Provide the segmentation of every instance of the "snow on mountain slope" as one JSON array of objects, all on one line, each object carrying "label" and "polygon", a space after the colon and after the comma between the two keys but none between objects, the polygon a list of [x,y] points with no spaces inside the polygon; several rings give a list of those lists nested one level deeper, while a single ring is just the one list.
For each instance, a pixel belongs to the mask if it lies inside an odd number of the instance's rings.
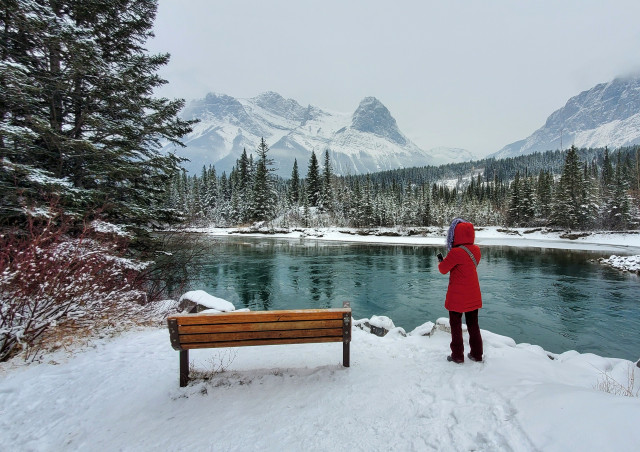
[{"label": "snow on mountain slope", "polygon": [[622,120],[617,119],[590,130],[577,132],[574,137],[574,144],[579,147],[601,147],[604,145],[614,148],[635,144],[640,144],[640,112],[630,117]]},{"label": "snow on mountain slope", "polygon": [[542,151],[566,148],[574,144],[578,147],[602,147],[607,146],[611,148],[640,144],[640,77],[618,78],[608,83],[600,84],[569,99],[564,107],[551,114],[544,125],[527,138],[506,146],[492,156],[498,158],[512,157]]},{"label": "snow on mountain slope", "polygon": [[219,173],[223,171],[229,172],[245,148],[249,154],[254,152],[263,137],[270,148],[270,156],[275,162],[278,174],[285,177],[290,176],[295,158],[304,176],[312,151],[322,161],[325,151],[329,151],[332,167],[336,174],[357,174],[404,167],[420,166],[455,161],[460,158],[461,153],[456,151],[450,154],[443,147],[437,159],[416,145],[402,133],[390,112],[378,99],[371,97],[364,98],[353,114],[326,111],[310,105],[305,108],[293,99],[285,99],[276,92],[268,92],[249,99],[236,99],[227,95],[210,93],[205,98],[193,101],[184,110],[182,116],[187,119],[199,119],[192,132],[184,140],[186,149],[177,149],[177,154],[191,159],[185,166],[191,172],[199,172],[203,165],[214,165]]}]

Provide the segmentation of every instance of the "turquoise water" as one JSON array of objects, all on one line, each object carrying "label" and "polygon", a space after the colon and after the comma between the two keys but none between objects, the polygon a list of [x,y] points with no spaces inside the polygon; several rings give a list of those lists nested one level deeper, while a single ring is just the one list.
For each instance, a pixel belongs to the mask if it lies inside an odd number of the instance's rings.
[{"label": "turquoise water", "polygon": [[[343,301],[350,301],[355,319],[381,315],[387,316],[408,332],[425,322],[449,315],[443,306],[449,277],[438,273],[436,254],[445,251],[444,247],[353,244],[265,238],[208,238],[207,253],[191,266],[196,280],[189,289],[201,289],[232,302],[237,307],[258,310],[341,307]],[[532,248],[523,249],[487,246],[482,248],[483,258],[478,268],[484,304],[480,314],[481,328],[525,342],[540,345],[547,351],[558,353],[571,350],[634,360],[640,358],[640,337],[637,326],[640,319],[640,278],[636,275],[625,274],[591,261],[612,253],[603,253]]]}]

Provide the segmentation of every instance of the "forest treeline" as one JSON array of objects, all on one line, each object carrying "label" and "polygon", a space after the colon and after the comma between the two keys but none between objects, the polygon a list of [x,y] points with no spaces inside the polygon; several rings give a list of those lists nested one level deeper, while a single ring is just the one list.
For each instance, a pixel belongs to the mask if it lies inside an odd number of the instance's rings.
[{"label": "forest treeline", "polygon": [[324,151],[322,166],[314,152],[307,163],[307,175],[303,179],[296,160],[289,179],[274,176],[273,162],[268,158],[268,146],[263,139],[258,147],[257,160],[245,150],[229,174],[217,174],[214,166],[204,167],[199,175],[189,175],[185,172],[173,178],[168,189],[168,207],[176,210],[189,225],[226,227],[265,222],[274,227],[308,227],[329,226],[352,227],[399,227],[447,225],[453,217],[460,216],[480,225],[521,226],[544,226],[586,230],[623,230],[637,227],[640,197],[639,146],[627,147],[611,152],[606,148],[557,150],[504,159],[491,158],[462,163],[391,170],[365,175],[338,176],[332,173],[330,151]]}]

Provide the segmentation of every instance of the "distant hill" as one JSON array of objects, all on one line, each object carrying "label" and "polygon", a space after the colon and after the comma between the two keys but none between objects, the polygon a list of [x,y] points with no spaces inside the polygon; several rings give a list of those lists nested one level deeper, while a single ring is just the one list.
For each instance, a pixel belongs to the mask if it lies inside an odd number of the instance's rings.
[{"label": "distant hill", "polygon": [[573,145],[580,148],[608,147],[614,149],[619,147],[640,144],[640,77],[631,77],[627,78],[617,78],[608,83],[600,84],[569,99],[565,106],[551,114],[544,125],[527,138],[508,145],[490,157],[503,158],[529,154],[539,151],[560,149],[561,145],[565,149]]},{"label": "distant hill", "polygon": [[305,108],[293,99],[286,99],[274,92],[267,92],[251,99],[237,99],[227,95],[210,93],[204,98],[190,102],[181,115],[186,119],[200,119],[192,133],[182,139],[187,148],[176,148],[177,154],[191,159],[185,165],[188,171],[199,172],[203,165],[215,165],[217,172],[230,171],[245,148],[248,153],[254,153],[263,136],[270,149],[269,156],[274,159],[278,174],[284,177],[290,177],[294,159],[297,159],[301,175],[305,176],[311,152],[315,152],[321,163],[326,149],[329,150],[332,167],[336,175],[360,174],[398,168],[421,166],[469,160],[474,156],[462,149],[438,148],[432,152],[422,150],[402,133],[389,110],[376,97],[366,97],[352,114],[330,112],[310,105]]}]

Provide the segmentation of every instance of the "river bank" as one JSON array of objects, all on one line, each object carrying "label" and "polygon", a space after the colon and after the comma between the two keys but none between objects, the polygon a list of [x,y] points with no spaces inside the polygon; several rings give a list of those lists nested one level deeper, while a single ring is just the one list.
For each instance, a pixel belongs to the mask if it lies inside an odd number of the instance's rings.
[{"label": "river bank", "polygon": [[[559,249],[571,249],[593,251],[614,251],[623,254],[640,254],[640,231],[615,232],[603,231],[594,232],[566,231],[544,228],[504,228],[492,226],[476,228],[476,243],[480,245],[494,246],[531,247]],[[185,228],[184,232],[226,236],[231,235],[266,236],[277,238],[310,239],[309,240],[355,242],[378,244],[411,245],[444,245],[447,229],[438,227],[422,228],[340,228],[336,227],[318,228],[271,228],[263,226],[261,227],[229,228]]]}]

